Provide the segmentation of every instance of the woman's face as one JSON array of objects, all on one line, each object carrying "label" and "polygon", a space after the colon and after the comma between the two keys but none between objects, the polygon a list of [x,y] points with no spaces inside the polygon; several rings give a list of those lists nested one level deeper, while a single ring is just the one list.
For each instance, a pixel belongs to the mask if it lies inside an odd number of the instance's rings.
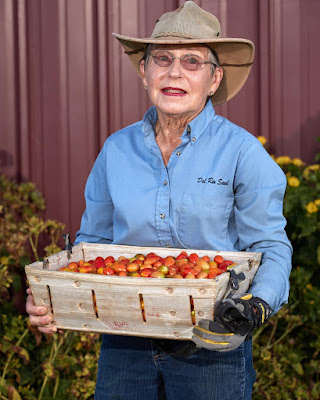
[{"label": "woman's face", "polygon": [[[206,102],[207,96],[215,92],[218,88],[223,75],[222,68],[216,68],[212,74],[212,64],[203,64],[200,69],[193,71],[189,71],[182,66],[179,59],[175,59],[170,66],[164,67],[157,65],[153,57],[150,56],[146,66],[144,61],[141,62],[140,69],[143,83],[147,90],[152,103],[156,108],[158,113],[177,118],[186,118],[190,120],[200,113]],[[180,58],[187,55],[194,55],[201,58],[204,61],[211,61],[208,48],[202,45],[170,46],[161,45],[152,47],[151,54],[156,55],[161,50],[166,50],[170,56],[176,57]]]}]

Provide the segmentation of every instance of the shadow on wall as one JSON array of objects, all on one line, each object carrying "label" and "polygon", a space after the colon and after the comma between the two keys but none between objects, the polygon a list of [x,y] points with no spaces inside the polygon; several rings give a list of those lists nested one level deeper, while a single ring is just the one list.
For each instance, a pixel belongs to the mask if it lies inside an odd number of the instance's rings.
[{"label": "shadow on wall", "polygon": [[302,125],[300,135],[301,158],[306,161],[310,163],[314,162],[315,155],[320,152],[320,142],[316,139],[320,137],[320,110],[315,116],[307,119]]},{"label": "shadow on wall", "polygon": [[273,138],[267,150],[272,154],[278,156],[289,156],[292,158],[299,158],[307,164],[311,164],[315,162],[315,157],[317,153],[320,153],[320,144],[317,138],[320,138],[320,110],[318,113],[302,122],[294,132],[287,132],[286,137],[283,134]]},{"label": "shadow on wall", "polygon": [[5,150],[0,149],[0,172],[1,174],[1,170],[5,168],[12,167],[14,164],[14,159],[13,155]]}]

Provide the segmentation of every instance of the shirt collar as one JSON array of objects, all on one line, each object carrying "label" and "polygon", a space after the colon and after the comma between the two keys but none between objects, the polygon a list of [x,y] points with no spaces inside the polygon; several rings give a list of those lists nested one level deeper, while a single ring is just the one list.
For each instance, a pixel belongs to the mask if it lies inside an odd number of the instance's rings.
[{"label": "shirt collar", "polygon": [[[208,101],[201,113],[194,118],[187,126],[182,134],[181,139],[185,137],[189,137],[193,146],[196,141],[206,129],[209,123],[211,122],[215,115],[215,112],[211,101]],[[154,129],[157,119],[157,113],[156,109],[153,105],[146,113],[144,116],[142,125],[145,136],[149,136],[150,134],[154,134]]]}]

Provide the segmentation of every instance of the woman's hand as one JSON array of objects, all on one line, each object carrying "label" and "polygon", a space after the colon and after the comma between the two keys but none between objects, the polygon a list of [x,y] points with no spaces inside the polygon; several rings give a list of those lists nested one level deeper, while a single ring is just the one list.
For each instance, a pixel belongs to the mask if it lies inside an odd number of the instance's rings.
[{"label": "woman's hand", "polygon": [[30,287],[27,290],[28,295],[26,303],[26,310],[29,315],[29,320],[31,325],[36,326],[40,332],[47,334],[52,334],[58,331],[56,325],[50,325],[53,320],[52,316],[47,314],[48,312],[47,308],[43,306],[36,306],[32,294]]}]

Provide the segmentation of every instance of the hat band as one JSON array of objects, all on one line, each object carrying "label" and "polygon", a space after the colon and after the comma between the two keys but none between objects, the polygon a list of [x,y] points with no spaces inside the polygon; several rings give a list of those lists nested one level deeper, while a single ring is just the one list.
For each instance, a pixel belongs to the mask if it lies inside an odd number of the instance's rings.
[{"label": "hat band", "polygon": [[253,62],[249,63],[241,64],[231,64],[225,63],[221,64],[222,68],[223,66],[232,67],[245,67],[253,65]]}]

